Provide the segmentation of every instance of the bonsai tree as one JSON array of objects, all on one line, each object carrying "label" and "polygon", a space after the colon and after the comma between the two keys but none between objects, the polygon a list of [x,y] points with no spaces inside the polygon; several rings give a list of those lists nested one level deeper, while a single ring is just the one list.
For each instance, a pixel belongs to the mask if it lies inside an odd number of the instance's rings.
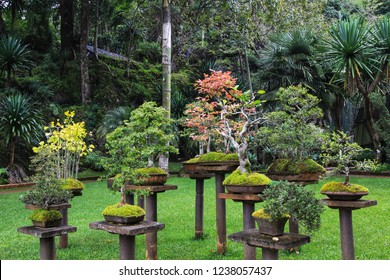
[{"label": "bonsai tree", "polygon": [[276,109],[265,114],[265,123],[259,130],[257,134],[258,144],[265,149],[272,151],[275,160],[268,170],[266,174],[287,174],[314,173],[325,173],[325,169],[310,159],[316,153],[324,140],[323,134],[323,130],[316,125],[320,120],[322,116],[322,111],[318,106],[319,102],[318,98],[308,93],[307,89],[299,85],[286,88],[280,88],[276,95],[276,100],[277,104]]},{"label": "bonsai tree", "polygon": [[283,218],[288,217],[295,220],[297,222],[309,233],[313,233],[319,229],[321,224],[321,215],[324,210],[324,205],[320,200],[315,197],[315,193],[301,186],[285,181],[273,181],[264,191],[261,195],[263,199],[263,208],[253,212],[252,216],[255,218],[264,218],[273,221]]},{"label": "bonsai tree", "polygon": [[33,212],[29,217],[33,224],[42,227],[47,227],[58,226],[63,218],[61,213],[57,210],[50,210],[38,209]]},{"label": "bonsai tree", "polygon": [[322,186],[321,191],[324,192],[368,192],[368,189],[359,185],[354,184],[350,184],[350,168],[356,165],[358,162],[356,159],[359,154],[363,151],[363,148],[359,146],[356,142],[353,142],[353,137],[349,136],[345,133],[341,131],[333,131],[329,136],[328,140],[322,145],[323,152],[321,156],[325,164],[331,164],[335,165],[333,170],[333,174],[340,172],[344,173],[345,177],[344,182],[341,183],[332,181]]},{"label": "bonsai tree", "polygon": [[[201,100],[211,105],[215,116],[219,116],[213,123],[213,129],[219,133],[224,139],[226,148],[233,146],[238,156],[240,166],[238,168],[241,173],[248,173],[248,150],[250,131],[251,127],[264,121],[259,111],[259,107],[262,102],[256,98],[254,93],[249,91],[245,92],[240,91],[236,83],[237,79],[232,77],[230,72],[213,71],[210,75],[205,74],[203,79],[196,82],[195,86],[201,95]],[[261,90],[259,94],[263,93]]]}]

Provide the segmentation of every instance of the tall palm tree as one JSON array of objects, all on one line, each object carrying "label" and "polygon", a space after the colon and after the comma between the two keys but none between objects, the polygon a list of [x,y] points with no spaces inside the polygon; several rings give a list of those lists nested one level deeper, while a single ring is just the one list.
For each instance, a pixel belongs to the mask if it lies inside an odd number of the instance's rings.
[{"label": "tall palm tree", "polygon": [[374,148],[377,153],[377,160],[381,162],[382,152],[381,139],[375,128],[374,108],[370,99],[370,94],[374,92],[386,78],[389,66],[390,50],[390,17],[383,17],[373,26],[367,24],[363,18],[356,18],[345,21],[340,21],[330,28],[329,38],[326,42],[325,60],[331,65],[334,71],[334,77],[338,77],[343,76],[345,88],[346,91],[352,93],[356,92],[360,93],[363,99],[363,104],[367,128],[373,143]]},{"label": "tall palm tree", "polygon": [[6,85],[9,86],[11,79],[12,73],[14,76],[16,71],[24,69],[28,69],[32,64],[31,60],[28,58],[29,52],[26,45],[23,44],[19,39],[11,37],[6,37],[4,36],[0,38],[0,73],[5,73],[7,77]]},{"label": "tall palm tree", "polygon": [[19,93],[14,93],[0,101],[0,132],[4,132],[6,143],[9,147],[10,158],[8,167],[11,168],[14,164],[15,152],[15,148],[17,140],[21,140],[25,142],[30,143],[38,139],[42,136],[42,120],[38,111],[34,106],[34,105],[29,98]]}]

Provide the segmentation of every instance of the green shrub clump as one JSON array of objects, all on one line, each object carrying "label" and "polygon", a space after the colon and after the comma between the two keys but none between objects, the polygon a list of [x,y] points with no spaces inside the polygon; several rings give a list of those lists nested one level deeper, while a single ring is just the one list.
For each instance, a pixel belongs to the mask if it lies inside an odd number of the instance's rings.
[{"label": "green shrub clump", "polygon": [[322,192],[346,192],[353,193],[364,192],[368,192],[368,190],[367,188],[357,184],[354,184],[346,185],[342,182],[338,182],[332,181],[323,185],[320,190]]},{"label": "green shrub clump", "polygon": [[33,213],[28,217],[33,221],[41,222],[52,221],[61,220],[62,218],[62,214],[57,210],[49,210],[40,209],[33,211]]},{"label": "green shrub clump", "polygon": [[306,173],[319,173],[323,174],[327,171],[323,167],[311,159],[307,159],[303,160],[295,161],[287,159],[278,159],[271,164],[267,170],[267,174],[280,175],[296,175]]},{"label": "green shrub clump", "polygon": [[249,185],[253,186],[260,185],[269,185],[272,181],[266,176],[262,174],[254,172],[245,172],[241,174],[240,170],[235,170],[232,174],[227,177],[223,182],[224,185]]},{"label": "green shrub clump", "polygon": [[76,179],[72,178],[67,178],[62,186],[63,189],[70,190],[75,190],[84,189],[84,184],[80,181]]},{"label": "green shrub clump", "polygon": [[120,203],[108,206],[103,210],[102,214],[105,216],[129,217],[138,217],[144,215],[145,215],[145,211],[140,207],[135,205],[131,205],[129,204],[121,205]]}]

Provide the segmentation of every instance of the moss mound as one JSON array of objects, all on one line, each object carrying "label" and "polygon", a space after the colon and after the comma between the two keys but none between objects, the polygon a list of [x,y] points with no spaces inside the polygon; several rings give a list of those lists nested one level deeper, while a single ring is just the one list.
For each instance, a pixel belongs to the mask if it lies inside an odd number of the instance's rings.
[{"label": "moss mound", "polygon": [[344,183],[340,182],[331,181],[323,185],[320,190],[322,192],[347,192],[351,193],[368,192],[369,190],[367,188],[357,184],[345,185]]},{"label": "moss mound", "polygon": [[67,178],[62,186],[62,188],[66,189],[67,190],[75,190],[84,189],[85,186],[84,185],[82,182],[76,179],[72,178]]},{"label": "moss mound", "polygon": [[272,181],[266,176],[262,174],[253,172],[246,172],[242,174],[239,170],[235,170],[232,174],[227,177],[223,182],[224,185],[251,185],[255,186],[260,185],[269,185]]},{"label": "moss mound", "polygon": [[40,209],[33,211],[33,213],[29,216],[30,220],[40,222],[52,221],[61,220],[62,218],[62,214],[57,210],[49,210]]},{"label": "moss mound", "polygon": [[[264,208],[260,209],[252,213],[252,217],[256,218],[269,219],[271,218],[270,214],[266,213],[264,209],[262,209]],[[283,217],[289,218],[290,216],[287,214],[286,213]]]},{"label": "moss mound", "polygon": [[126,217],[138,217],[144,215],[145,215],[145,211],[140,207],[135,205],[126,204],[121,206],[120,203],[108,206],[103,210],[102,214],[105,215],[109,216]]},{"label": "moss mound", "polygon": [[167,172],[163,169],[155,167],[150,167],[146,168],[141,168],[136,170],[136,172],[140,174],[142,177],[142,175],[159,174],[167,174]]},{"label": "moss mound", "polygon": [[184,162],[187,163],[196,163],[201,162],[220,161],[238,161],[238,157],[237,153],[229,153],[227,154],[219,152],[210,152],[194,158]]},{"label": "moss mound", "polygon": [[271,164],[267,170],[267,174],[278,175],[296,175],[306,173],[319,173],[323,174],[327,171],[323,167],[311,159],[307,159],[299,161],[295,161],[287,159],[278,159]]}]

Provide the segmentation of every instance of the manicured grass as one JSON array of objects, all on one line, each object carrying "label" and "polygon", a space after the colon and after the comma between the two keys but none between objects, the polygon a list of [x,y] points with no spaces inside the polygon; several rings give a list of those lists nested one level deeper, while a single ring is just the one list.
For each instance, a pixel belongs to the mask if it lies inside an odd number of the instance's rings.
[{"label": "manicured grass", "polygon": [[[171,177],[167,183],[178,185],[178,189],[158,194],[158,221],[165,224],[165,229],[158,232],[158,255],[161,260],[215,260],[219,259],[226,260],[236,259],[240,261],[243,257],[243,245],[228,240],[228,249],[226,255],[216,255],[215,209],[215,179],[205,180],[205,208],[204,227],[205,237],[200,240],[194,240],[195,186],[195,181],[187,178],[181,178]],[[69,234],[69,249],[57,249],[57,258],[72,260],[107,260],[119,258],[119,247],[118,236],[102,231],[89,229],[89,223],[103,219],[101,212],[108,205],[113,204],[119,201],[119,193],[114,193],[108,190],[105,182],[87,183],[83,196],[74,198],[71,202],[72,206],[69,210],[69,224],[77,227],[77,232]],[[390,206],[390,179],[352,177],[351,182],[363,185],[370,189],[370,194],[363,199],[372,199],[378,201],[378,206],[353,211],[353,219],[356,259],[365,260],[390,260],[390,223],[388,218]],[[21,193],[7,193],[1,192],[0,201],[2,216],[0,220],[0,259],[5,260],[39,259],[39,243],[38,238],[16,232],[17,228],[31,224],[27,217],[30,213],[18,199]],[[288,260],[337,260],[341,258],[338,211],[327,208],[322,217],[322,228],[311,237],[311,243],[301,247],[299,254],[281,251],[278,258]],[[227,235],[242,230],[242,203],[227,200]],[[145,259],[145,236],[138,236],[136,258],[140,260]],[[319,192],[321,184],[305,186],[315,191],[319,197],[324,198]],[[261,250],[257,250],[259,260],[261,257]],[[261,206],[257,203],[256,209]]]}]

